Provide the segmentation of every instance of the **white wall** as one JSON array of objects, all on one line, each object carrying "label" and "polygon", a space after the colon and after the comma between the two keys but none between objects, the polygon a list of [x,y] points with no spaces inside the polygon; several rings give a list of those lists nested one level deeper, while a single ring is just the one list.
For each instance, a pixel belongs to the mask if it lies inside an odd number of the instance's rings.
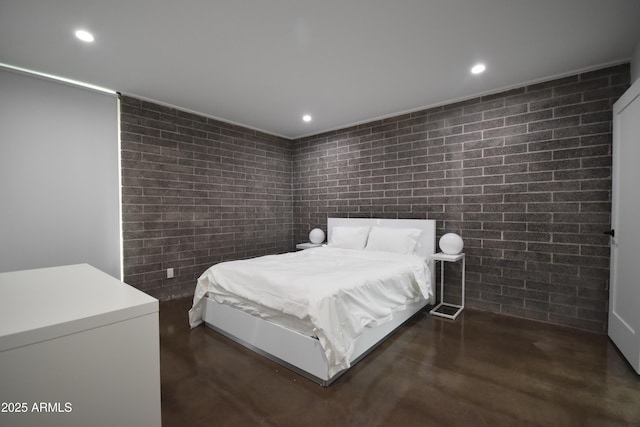
[{"label": "white wall", "polygon": [[118,101],[117,96],[0,68],[0,272],[82,263],[88,263],[121,280],[118,142]]},{"label": "white wall", "polygon": [[640,78],[640,42],[639,40],[635,47],[634,53],[633,53],[631,61],[631,83],[633,83]]}]

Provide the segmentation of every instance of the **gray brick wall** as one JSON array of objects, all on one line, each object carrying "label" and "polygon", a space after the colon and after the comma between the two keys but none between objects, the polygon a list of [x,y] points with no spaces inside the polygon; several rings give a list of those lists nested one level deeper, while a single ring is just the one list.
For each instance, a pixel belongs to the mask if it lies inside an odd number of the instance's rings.
[{"label": "gray brick wall", "polygon": [[[287,251],[292,249],[292,184],[291,141],[129,97],[122,97],[121,104],[122,174],[123,194],[124,281],[161,299],[193,294],[197,277],[212,264],[222,261]],[[166,268],[174,268],[176,278],[166,279]]]},{"label": "gray brick wall", "polygon": [[[464,238],[467,257],[467,281],[466,304],[472,307],[600,332],[606,331],[608,296],[609,238],[602,233],[610,228],[612,104],[629,86],[629,66],[622,65],[516,89],[497,94],[356,126],[295,141],[293,153],[293,199],[294,236],[297,241],[306,241],[310,229],[320,225],[326,232],[326,217],[333,216],[437,219],[438,236],[446,232],[457,232]],[[459,293],[456,265],[447,265],[446,298],[454,300]]]},{"label": "gray brick wall", "polygon": [[[611,157],[611,106],[629,85],[629,67],[624,65],[573,76],[492,95],[292,141],[128,97],[122,99],[122,151],[125,281],[162,299],[192,294],[198,275],[215,262],[292,250],[294,243],[306,241],[309,230],[317,225],[326,230],[326,217],[335,216],[437,219],[438,237],[446,232],[458,232],[464,239],[467,256],[467,306],[600,332],[607,330],[609,239],[601,233],[610,227]],[[457,265],[447,265],[447,299],[455,300],[459,293]],[[175,268],[176,278],[166,280],[166,268]]]}]

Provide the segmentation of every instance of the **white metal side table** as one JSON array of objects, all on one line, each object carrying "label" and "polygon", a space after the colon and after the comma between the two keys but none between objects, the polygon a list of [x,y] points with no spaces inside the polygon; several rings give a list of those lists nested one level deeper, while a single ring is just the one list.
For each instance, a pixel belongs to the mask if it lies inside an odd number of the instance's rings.
[{"label": "white metal side table", "polygon": [[309,242],[307,243],[302,243],[296,244],[296,249],[299,250],[304,250],[322,246],[323,244],[321,243],[317,244]]},{"label": "white metal side table", "polygon": [[[465,287],[465,254],[461,253],[456,255],[451,255],[440,252],[432,256],[432,259],[440,262],[440,301],[430,312],[430,314],[446,318],[455,320],[464,309]],[[461,285],[461,304],[459,305],[447,303],[444,302],[444,262],[457,262],[462,260]]]}]

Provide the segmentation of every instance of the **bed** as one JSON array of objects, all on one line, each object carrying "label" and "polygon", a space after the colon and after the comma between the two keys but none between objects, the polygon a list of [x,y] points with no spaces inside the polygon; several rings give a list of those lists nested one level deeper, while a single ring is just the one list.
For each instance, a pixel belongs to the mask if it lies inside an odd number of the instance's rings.
[{"label": "bed", "polygon": [[435,251],[435,220],[406,220],[351,218],[328,218],[328,245],[290,253],[216,264],[203,273],[198,281],[188,319],[192,328],[202,323],[237,342],[324,386],[329,385],[370,352],[403,323],[434,301],[433,284],[435,280],[434,262],[430,257]]}]

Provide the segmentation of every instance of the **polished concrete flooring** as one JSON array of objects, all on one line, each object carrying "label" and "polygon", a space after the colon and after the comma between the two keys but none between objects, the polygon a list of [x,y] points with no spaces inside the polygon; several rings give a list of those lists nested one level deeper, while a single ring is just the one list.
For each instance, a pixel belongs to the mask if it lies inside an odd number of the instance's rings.
[{"label": "polished concrete flooring", "polygon": [[187,322],[188,298],[160,303],[162,412],[163,426],[527,426],[619,426],[640,425],[640,379],[605,336],[467,309],[457,321],[436,318],[426,313],[418,314],[373,352],[328,388],[324,388],[256,354],[203,326],[189,330]]}]

